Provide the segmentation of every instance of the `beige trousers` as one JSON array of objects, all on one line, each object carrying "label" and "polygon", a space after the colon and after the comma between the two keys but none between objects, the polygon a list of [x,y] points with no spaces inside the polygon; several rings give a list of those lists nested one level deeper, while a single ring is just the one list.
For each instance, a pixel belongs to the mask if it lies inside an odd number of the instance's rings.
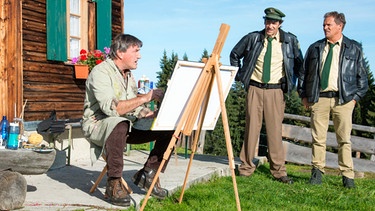
[{"label": "beige trousers", "polygon": [[247,95],[246,104],[247,102],[246,113],[246,120],[245,139],[240,154],[240,158],[242,162],[239,168],[240,175],[249,176],[254,172],[256,167],[252,161],[254,157],[262,126],[263,118],[264,117],[266,127],[268,151],[270,166],[270,172],[276,179],[287,175],[285,164],[285,155],[282,140],[282,123],[284,116],[285,103],[284,98],[284,92],[280,89],[262,89],[254,86],[250,86]]},{"label": "beige trousers", "polygon": [[343,176],[353,179],[354,175],[353,163],[350,136],[351,138],[352,122],[352,115],[355,104],[353,101],[340,105],[338,103],[338,98],[326,98],[320,97],[318,102],[312,105],[311,121],[312,137],[313,141],[312,148],[312,163],[313,167],[317,168],[324,173],[324,168],[326,164],[326,144],[327,132],[329,124],[330,114],[332,115],[332,119],[334,126],[338,147],[338,162],[339,168]]}]

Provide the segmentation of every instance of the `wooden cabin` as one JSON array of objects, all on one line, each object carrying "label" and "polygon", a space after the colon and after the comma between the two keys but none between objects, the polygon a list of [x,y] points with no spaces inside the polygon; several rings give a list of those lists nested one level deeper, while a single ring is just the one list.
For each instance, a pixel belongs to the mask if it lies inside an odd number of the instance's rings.
[{"label": "wooden cabin", "polygon": [[113,36],[124,32],[124,0],[0,0],[1,11],[0,16],[0,25],[1,29],[0,44],[0,116],[6,115],[11,122],[15,115],[19,117],[24,106],[23,121],[37,121],[47,119],[52,111],[56,110],[58,119],[82,119],[85,87],[85,79],[74,79],[74,67],[70,62],[71,58],[78,55],[81,49],[92,50],[98,49],[103,51],[104,47],[109,47]]}]

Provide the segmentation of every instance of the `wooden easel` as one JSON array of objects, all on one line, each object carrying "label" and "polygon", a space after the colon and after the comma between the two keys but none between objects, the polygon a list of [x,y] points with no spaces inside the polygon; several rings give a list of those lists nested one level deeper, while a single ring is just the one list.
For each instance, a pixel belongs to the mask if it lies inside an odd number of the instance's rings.
[{"label": "wooden easel", "polygon": [[198,117],[198,123],[193,143],[193,147],[181,195],[179,201],[181,203],[186,185],[187,179],[200,133],[201,131],[213,84],[216,77],[220,101],[226,144],[228,155],[229,164],[232,175],[233,184],[236,200],[237,210],[241,210],[237,187],[235,173],[235,168],[233,152],[231,142],[228,122],[222,87],[222,83],[220,73],[220,68],[219,61],[221,52],[230,27],[223,23],[220,28],[220,32],[212,53],[206,63],[199,77],[195,87],[187,103],[187,105],[177,125],[168,147],[164,154],[163,159],[143,202],[143,203],[140,209],[142,211],[145,207],[149,197],[164,165],[170,156],[180,133],[189,136],[191,135],[195,123]]}]

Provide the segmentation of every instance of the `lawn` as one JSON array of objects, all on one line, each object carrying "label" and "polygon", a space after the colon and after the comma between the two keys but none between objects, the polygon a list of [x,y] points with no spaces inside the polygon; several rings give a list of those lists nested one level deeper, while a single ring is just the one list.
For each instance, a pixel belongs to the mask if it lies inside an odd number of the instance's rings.
[{"label": "lawn", "polygon": [[[338,170],[328,169],[323,178],[323,184],[319,186],[315,186],[308,184],[311,166],[306,166],[287,164],[288,174],[295,181],[293,185],[283,184],[274,180],[269,172],[269,165],[266,164],[259,167],[251,177],[236,177],[241,206],[241,210],[307,210],[311,211],[330,210],[375,210],[375,174],[366,173],[363,178],[356,178],[355,182],[357,187],[354,189],[347,189],[343,188],[341,179]],[[194,185],[186,190],[181,204],[177,203],[181,192],[179,191],[164,200],[158,200],[150,197],[144,210],[172,210],[185,211],[197,210],[201,211],[220,210],[237,210],[232,180],[232,177],[213,177],[210,181]],[[135,210],[133,206],[127,210]]]}]

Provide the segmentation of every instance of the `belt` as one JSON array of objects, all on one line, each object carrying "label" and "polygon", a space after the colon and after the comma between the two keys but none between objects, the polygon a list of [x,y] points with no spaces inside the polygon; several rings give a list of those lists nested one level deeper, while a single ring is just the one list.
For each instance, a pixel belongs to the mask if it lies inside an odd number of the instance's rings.
[{"label": "belt", "polygon": [[326,92],[321,92],[319,93],[319,97],[331,98],[338,97],[339,97],[339,92],[335,91],[328,91]]},{"label": "belt", "polygon": [[250,85],[253,86],[264,89],[281,89],[281,84],[276,84],[260,83],[253,80],[250,80]]}]

